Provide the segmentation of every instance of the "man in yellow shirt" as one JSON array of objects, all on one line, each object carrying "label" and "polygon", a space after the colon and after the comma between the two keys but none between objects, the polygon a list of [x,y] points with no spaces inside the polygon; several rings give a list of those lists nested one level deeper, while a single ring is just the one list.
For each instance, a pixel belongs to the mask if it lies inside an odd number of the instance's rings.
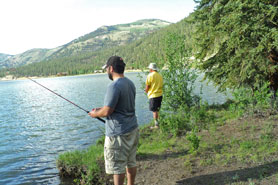
[{"label": "man in yellow shirt", "polygon": [[146,85],[145,92],[147,93],[149,100],[149,110],[153,112],[153,116],[155,124],[155,126],[151,128],[159,128],[159,121],[158,123],[159,115],[159,111],[161,106],[163,90],[163,79],[161,75],[157,72],[158,69],[155,63],[150,63],[148,67],[150,72],[146,80]]}]

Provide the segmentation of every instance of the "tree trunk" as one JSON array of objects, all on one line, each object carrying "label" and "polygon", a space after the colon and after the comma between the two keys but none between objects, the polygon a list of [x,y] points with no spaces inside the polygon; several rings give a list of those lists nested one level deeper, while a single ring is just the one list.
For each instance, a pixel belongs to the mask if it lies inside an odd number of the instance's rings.
[{"label": "tree trunk", "polygon": [[[278,71],[276,70],[275,72],[271,72],[269,77],[270,83],[270,89],[274,92],[274,96],[275,98],[276,94],[278,87]],[[268,57],[269,61],[270,59],[271,65],[272,66],[278,66],[278,51],[274,49],[272,49]]]}]

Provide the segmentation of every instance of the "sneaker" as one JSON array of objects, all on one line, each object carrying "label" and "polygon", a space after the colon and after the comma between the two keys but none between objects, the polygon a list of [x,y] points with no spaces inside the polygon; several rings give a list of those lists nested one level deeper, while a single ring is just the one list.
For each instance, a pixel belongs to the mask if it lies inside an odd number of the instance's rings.
[{"label": "sneaker", "polygon": [[150,129],[159,129],[159,126],[155,125],[156,126],[151,126]]}]

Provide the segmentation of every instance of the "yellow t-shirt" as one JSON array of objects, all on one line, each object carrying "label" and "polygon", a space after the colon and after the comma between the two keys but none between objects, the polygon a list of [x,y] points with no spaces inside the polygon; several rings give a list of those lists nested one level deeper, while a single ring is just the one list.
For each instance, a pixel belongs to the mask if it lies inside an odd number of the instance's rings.
[{"label": "yellow t-shirt", "polygon": [[148,94],[148,98],[154,98],[162,96],[163,92],[163,79],[162,77],[158,72],[154,71],[155,72],[151,72],[147,77],[146,81],[146,85],[150,86],[149,87]]}]

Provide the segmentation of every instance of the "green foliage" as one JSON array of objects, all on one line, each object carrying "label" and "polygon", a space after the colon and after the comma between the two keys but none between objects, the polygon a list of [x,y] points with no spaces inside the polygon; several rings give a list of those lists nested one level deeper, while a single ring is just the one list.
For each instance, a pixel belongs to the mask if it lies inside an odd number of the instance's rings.
[{"label": "green foliage", "polygon": [[[156,154],[164,152],[165,150],[166,149],[170,147],[174,144],[174,138],[172,139],[165,139],[165,135],[158,132],[152,133],[148,136],[150,137],[140,137],[138,151],[137,153],[142,156],[148,154]],[[144,130],[143,132],[145,132]]]},{"label": "green foliage", "polygon": [[6,75],[6,74],[5,70],[1,69],[3,70],[0,70],[0,78],[3,77],[7,76]]},{"label": "green foliage", "polygon": [[200,62],[198,67],[205,71],[206,77],[210,79],[221,87],[221,90],[225,90],[227,86],[233,88],[238,87],[249,87],[253,88],[257,85],[269,80],[272,74],[277,73],[278,69],[278,65],[272,65],[269,59],[270,55],[278,56],[278,3],[274,0],[269,1],[255,0],[200,0],[198,8],[194,13],[192,22],[196,24],[196,32],[194,42],[194,51],[195,55]]},{"label": "green foliage", "polygon": [[162,112],[160,116],[160,129],[161,129],[163,133],[170,133],[174,136],[179,136],[185,134],[186,132],[191,130],[192,128],[190,124],[190,115],[182,110],[181,109],[174,113],[172,113]]},{"label": "green foliage", "polygon": [[168,110],[176,110],[182,107],[190,107],[199,103],[200,98],[194,95],[193,94],[193,85],[197,77],[196,73],[190,69],[190,65],[188,62],[190,52],[190,48],[185,48],[185,40],[184,36],[176,33],[169,33],[165,39],[165,62],[167,69],[162,72],[164,80],[164,85],[163,94],[164,98],[163,102],[164,104],[164,108]]},{"label": "green foliage", "polygon": [[278,101],[273,98],[273,92],[270,91],[269,87],[269,83],[264,83],[264,84],[260,86],[256,86],[257,90],[253,91],[249,88],[240,88],[233,91],[233,98],[234,96],[233,102],[230,106],[231,111],[237,111],[241,115],[244,113],[248,112],[250,113],[261,112],[268,109],[274,108],[277,106],[277,102]]},{"label": "green foliage", "polygon": [[186,37],[182,34],[175,32],[170,32],[165,39],[165,63],[166,69],[162,71],[163,79],[164,77],[163,100],[163,108],[164,112],[162,112],[160,122],[160,127],[163,133],[170,133],[175,136],[179,136],[186,133],[186,131],[190,131],[193,128],[204,129],[208,128],[208,125],[214,121],[215,117],[214,113],[209,112],[208,104],[202,104],[199,96],[193,94],[194,83],[197,78],[197,73],[191,68],[192,66],[189,59],[192,47],[186,47]]},{"label": "green foliage", "polygon": [[191,153],[195,151],[199,148],[200,141],[200,137],[198,135],[197,137],[196,131],[195,129],[189,133],[186,137],[186,138],[190,143],[190,148],[189,152]]},{"label": "green foliage", "polygon": [[191,109],[187,108],[184,109],[180,107],[179,109],[174,112],[166,111],[162,111],[160,117],[160,128],[163,133],[170,133],[174,136],[180,136],[185,134],[189,131],[195,130],[194,131],[196,132],[203,129],[208,129],[210,125],[214,124],[216,120],[216,118],[215,111],[209,109],[211,108],[206,104],[200,104],[189,108]]},{"label": "green foliage", "polygon": [[150,129],[150,124],[146,124],[148,125],[141,126],[140,129],[140,137],[138,149],[137,153],[140,157],[140,159],[149,156],[155,156],[159,158],[160,154],[165,155],[165,152],[173,151],[176,152],[180,152],[182,157],[183,155],[184,157],[183,153],[189,148],[186,144],[185,146],[186,138],[184,137],[170,137],[171,134],[169,135],[162,132],[158,129]]},{"label": "green foliage", "polygon": [[105,135],[103,130],[103,135],[96,141],[96,145],[100,146],[104,146],[105,139]]},{"label": "green foliage", "polygon": [[202,130],[203,129],[208,129],[210,124],[212,124],[215,122],[216,118],[215,113],[214,111],[210,111],[210,108],[208,104],[206,103],[200,103],[200,104],[195,106],[190,109],[190,124],[196,129]]},{"label": "green foliage", "polygon": [[102,157],[103,153],[103,146],[97,145],[93,145],[86,151],[79,151],[67,152],[59,156],[58,160],[57,162],[58,166],[65,166],[78,167],[82,168],[82,166],[86,166],[91,169],[89,170],[97,171],[98,169],[96,162],[98,160]]},{"label": "green foliage", "polygon": [[[83,183],[88,184],[96,184],[96,182],[100,182],[102,180],[101,177],[103,176],[101,170],[99,163],[101,163],[99,161],[103,160],[103,145],[102,145],[104,138],[103,140],[103,137],[98,140],[96,145],[92,145],[88,150],[82,151],[75,151],[67,152],[63,154],[59,155],[59,157],[57,161],[57,165],[60,170],[63,169],[62,172],[66,174],[61,174],[64,175],[79,178],[81,178]],[[78,183],[79,179],[75,182]]]}]

